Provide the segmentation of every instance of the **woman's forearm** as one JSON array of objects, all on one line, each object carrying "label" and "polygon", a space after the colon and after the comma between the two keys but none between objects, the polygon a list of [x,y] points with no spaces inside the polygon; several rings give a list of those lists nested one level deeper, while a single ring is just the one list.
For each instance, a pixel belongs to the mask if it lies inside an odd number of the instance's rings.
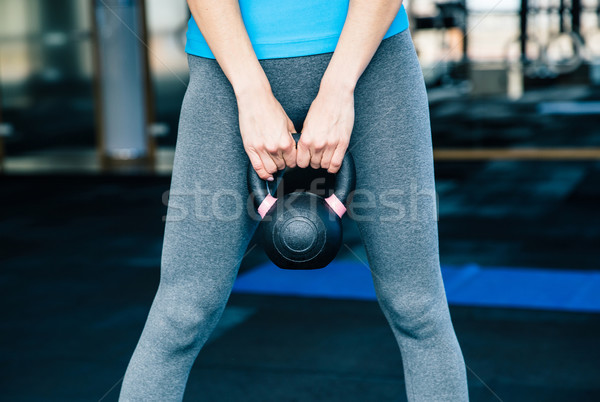
[{"label": "woman's forearm", "polygon": [[188,0],[188,4],[195,21],[221,68],[229,80],[237,96],[260,89],[270,89],[268,80],[257,58],[246,30],[241,13],[238,0]]},{"label": "woman's forearm", "polygon": [[344,89],[353,91],[358,80],[366,68],[398,12],[403,0],[350,0],[348,12],[344,26],[336,48],[322,81],[322,86],[332,87],[336,89]]}]

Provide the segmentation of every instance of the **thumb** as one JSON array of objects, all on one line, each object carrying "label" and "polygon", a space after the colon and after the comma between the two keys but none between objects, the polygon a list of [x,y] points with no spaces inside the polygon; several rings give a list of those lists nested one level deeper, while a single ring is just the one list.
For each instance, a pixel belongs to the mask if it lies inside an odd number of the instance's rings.
[{"label": "thumb", "polygon": [[289,138],[289,142],[282,153],[286,166],[293,168],[297,166],[297,155],[296,144],[294,139],[290,133],[288,133]]},{"label": "thumb", "polygon": [[297,132],[293,123],[289,117],[287,119],[287,129],[288,129],[290,133],[297,133]]}]

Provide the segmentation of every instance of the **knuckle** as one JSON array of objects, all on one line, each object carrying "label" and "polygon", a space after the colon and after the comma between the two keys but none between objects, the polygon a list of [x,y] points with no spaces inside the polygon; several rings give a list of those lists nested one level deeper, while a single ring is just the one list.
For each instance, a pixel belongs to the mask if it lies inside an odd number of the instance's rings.
[{"label": "knuckle", "polygon": [[277,144],[272,143],[269,143],[265,144],[265,149],[267,152],[272,154],[277,152],[279,148],[277,145]]},{"label": "knuckle", "polygon": [[306,149],[310,148],[311,144],[308,140],[302,137],[301,137],[299,141],[298,142],[298,148],[301,148]]},{"label": "knuckle", "polygon": [[262,163],[261,163],[257,161],[252,161],[251,163],[253,168],[258,172],[256,173],[260,173],[259,171],[263,170],[263,168]]},{"label": "knuckle", "polygon": [[268,174],[265,170],[265,169],[261,167],[257,169],[255,169],[257,174],[259,175],[259,177],[263,178],[267,176],[268,176]]},{"label": "knuckle", "polygon": [[318,140],[313,143],[313,148],[318,151],[322,150],[325,148],[326,142],[322,140]]},{"label": "knuckle", "polygon": [[286,138],[285,140],[281,142],[280,146],[280,150],[281,149],[285,151],[289,151],[292,150],[294,146],[293,141],[290,140]]}]

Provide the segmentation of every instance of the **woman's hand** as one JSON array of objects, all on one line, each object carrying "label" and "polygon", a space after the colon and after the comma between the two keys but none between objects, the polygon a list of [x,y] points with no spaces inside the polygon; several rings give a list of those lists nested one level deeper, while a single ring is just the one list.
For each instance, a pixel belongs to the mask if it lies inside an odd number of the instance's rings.
[{"label": "woman's hand", "polygon": [[274,173],[288,166],[292,168],[296,166],[296,144],[291,134],[296,132],[293,123],[288,116],[269,88],[251,90],[241,94],[236,94],[238,105],[240,129],[245,150],[253,167],[262,179],[272,181]]},{"label": "woman's hand", "polygon": [[354,91],[353,87],[338,85],[331,85],[323,80],[318,94],[312,103],[306,116],[301,135],[297,147],[297,166],[304,168],[309,165],[314,169],[322,168],[326,169],[331,173],[337,173],[340,167],[349,143],[354,123]]}]

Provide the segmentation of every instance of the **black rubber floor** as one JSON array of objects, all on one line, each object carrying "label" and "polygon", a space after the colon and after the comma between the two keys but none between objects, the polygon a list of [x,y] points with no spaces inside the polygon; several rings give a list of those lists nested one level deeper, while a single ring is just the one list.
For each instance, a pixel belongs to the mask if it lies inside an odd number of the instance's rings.
[{"label": "black rubber floor", "polygon": [[[168,189],[167,178],[100,176],[44,177],[0,177],[0,289],[5,310],[1,324],[0,367],[0,399],[10,401],[63,401],[116,400],[119,382],[141,330],[158,282],[163,223],[162,193]],[[190,377],[186,400],[233,401],[376,401],[405,400],[399,351],[376,302],[233,294],[216,333],[199,357]],[[436,167],[440,197],[440,244],[444,263],[475,262],[485,265],[528,266],[592,269],[599,258],[598,239],[598,163],[549,164],[495,162],[483,164],[440,163]],[[470,390],[473,401],[600,401],[600,315],[465,307],[452,307],[453,320],[469,369]],[[266,260],[261,250],[255,249],[243,262],[244,271]],[[362,253],[355,226],[349,223],[344,237]]]}]

